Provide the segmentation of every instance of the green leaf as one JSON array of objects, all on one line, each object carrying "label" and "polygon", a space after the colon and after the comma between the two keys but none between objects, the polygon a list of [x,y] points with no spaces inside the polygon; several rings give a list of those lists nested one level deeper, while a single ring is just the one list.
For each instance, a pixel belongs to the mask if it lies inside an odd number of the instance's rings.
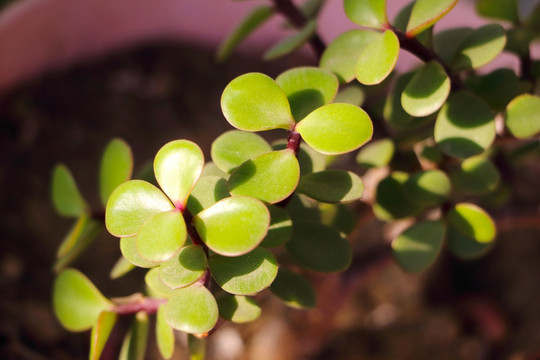
[{"label": "green leaf", "polygon": [[452,67],[457,70],[462,70],[471,68],[476,69],[489,63],[497,57],[504,49],[506,42],[505,30],[501,25],[495,24],[488,24],[477,29],[468,37],[464,40],[460,47],[452,64]]},{"label": "green leaf", "polygon": [[268,205],[269,210],[271,218],[269,229],[267,234],[263,240],[260,245],[264,247],[275,247],[280,246],[284,244],[289,241],[292,235],[293,230],[292,221],[288,213],[284,208],[273,205]]},{"label": "green leaf", "polygon": [[331,104],[318,108],[297,124],[296,131],[300,133],[305,142],[315,150],[324,154],[338,155],[352,151],[358,148],[370,140],[373,132],[373,126],[370,118],[366,112],[360,108],[350,104]]},{"label": "green leaf", "polygon": [[201,177],[210,176],[217,176],[226,179],[228,178],[229,174],[221,170],[215,163],[210,161],[211,162],[206,162],[202,172]]},{"label": "green leaf", "polygon": [[188,334],[188,345],[190,360],[205,360],[206,356],[207,341],[206,338],[199,338],[193,335]]},{"label": "green leaf", "polygon": [[313,67],[301,67],[288,70],[279,75],[275,81],[284,91],[290,104],[293,117],[298,122],[314,110],[321,106],[331,103],[335,96],[338,90],[339,83],[336,77],[329,71]]},{"label": "green leaf", "polygon": [[355,66],[361,53],[365,47],[380,35],[376,32],[365,30],[360,30],[356,29],[345,32],[341,34],[328,45],[323,54],[320,61],[320,67],[335,73],[341,83],[350,83],[355,77]]},{"label": "green leaf", "polygon": [[489,251],[493,244],[494,243],[483,243],[479,242],[472,238],[465,235],[454,227],[448,226],[447,232],[446,236],[449,250],[460,259],[469,260],[477,258],[483,255]]},{"label": "green leaf", "polygon": [[55,208],[58,213],[64,216],[71,217],[77,217],[81,215],[85,212],[87,205],[82,196],[69,169],[63,164],[57,164],[53,170],[52,181],[52,200]]},{"label": "green leaf", "polygon": [[[409,22],[411,16],[412,10],[416,2],[413,1],[401,8],[401,9],[395,17],[392,23],[393,26],[405,33]],[[425,30],[415,36],[418,41],[427,48],[431,48],[432,46],[433,24]]]},{"label": "green leaf", "polygon": [[193,334],[201,334],[210,331],[216,324],[218,317],[218,307],[215,299],[207,288],[198,284],[195,284],[188,287],[174,290],[173,294],[164,307],[164,315],[167,322],[174,329]]},{"label": "green leaf", "polygon": [[456,54],[459,49],[461,45],[470,35],[474,33],[474,29],[465,27],[459,27],[441,31],[436,33],[433,38],[433,47],[434,51],[438,54],[445,63],[450,63],[456,56]]},{"label": "green leaf", "polygon": [[[298,153],[296,156],[300,167],[300,176],[302,176],[310,173],[324,170],[326,168],[328,156],[327,156],[316,151],[312,148],[302,142]],[[273,150],[283,150],[287,148],[287,141],[283,139],[272,143]]]},{"label": "green leaf", "polygon": [[436,143],[441,151],[446,154],[458,158],[467,158],[481,153],[487,149],[492,143],[496,134],[494,117],[490,110],[485,103],[475,96],[462,90],[451,95],[448,100],[439,113],[435,123],[434,136]]},{"label": "green leaf", "polygon": [[101,160],[99,184],[100,193],[102,204],[106,205],[109,197],[115,188],[122,183],[127,181],[131,178],[133,167],[133,158],[131,150],[128,144],[121,139],[112,139],[107,146]]},{"label": "green leaf", "polygon": [[248,295],[255,294],[270,286],[270,285],[277,275],[278,267],[275,257],[267,250],[261,247],[259,247],[248,253],[237,257],[231,257],[214,255],[209,258],[209,265],[213,276],[217,283],[226,291],[232,294],[243,295]]},{"label": "green leaf", "polygon": [[364,186],[359,176],[349,171],[335,170],[328,170],[306,175],[301,178],[298,187],[297,191],[306,195],[318,201],[328,203],[342,203],[351,202],[362,197],[364,189]]},{"label": "green leaf", "polygon": [[540,97],[528,94],[523,94],[512,100],[508,105],[506,111],[505,122],[506,126],[513,136],[520,138],[527,138],[535,135],[540,132]]},{"label": "green leaf", "polygon": [[401,233],[392,243],[392,248],[394,257],[400,266],[405,270],[411,272],[418,272],[423,271],[433,264],[440,252],[445,234],[445,225],[439,221],[422,221],[411,226]]},{"label": "green leaf", "polygon": [[430,115],[438,110],[445,102],[450,92],[450,80],[442,66],[438,62],[431,61],[419,69],[415,74],[402,93],[401,100],[403,109],[412,115],[418,117]]},{"label": "green leaf", "polygon": [[68,234],[62,242],[57,252],[57,258],[60,259],[69,255],[73,255],[76,251],[77,255],[81,252],[88,246],[95,236],[97,231],[101,230],[100,223],[94,220],[87,214],[82,214]]},{"label": "green leaf", "polygon": [[303,45],[308,42],[315,33],[317,28],[317,22],[314,20],[310,20],[298,32],[280,41],[266,52],[262,57],[266,60],[272,60],[277,58],[288,54],[299,48]]},{"label": "green leaf", "polygon": [[534,40],[535,34],[530,29],[524,28],[511,28],[506,30],[506,42],[504,51],[516,54],[517,56],[526,57],[530,56],[529,53],[529,47],[530,43]]},{"label": "green leaf", "polygon": [[316,222],[321,221],[321,214],[316,202],[304,195],[295,193],[290,199],[286,205],[286,209],[290,216],[294,224],[298,221],[312,221]]},{"label": "green leaf", "polygon": [[131,180],[122,184],[115,189],[109,198],[106,210],[105,219],[106,226],[109,232],[114,236],[123,237],[131,236],[137,234],[139,230],[145,222],[158,213],[174,209],[174,207],[162,191],[150,183],[140,180]]},{"label": "green leaf", "polygon": [[406,195],[404,186],[408,178],[408,174],[400,172],[393,172],[388,176],[379,182],[377,186],[375,204],[374,202],[373,209],[374,213],[378,219],[385,221],[399,219],[411,216],[417,213],[420,209],[419,204],[412,201]]},{"label": "green leaf", "polygon": [[205,273],[207,266],[207,259],[204,251],[201,246],[189,245],[183,248],[178,255],[163,263],[159,268],[159,277],[164,284],[171,288],[180,288],[190,285],[201,278]]},{"label": "green leaf", "polygon": [[519,23],[519,18],[517,2],[516,0],[478,0],[476,4],[476,10],[478,14],[485,17],[508,21],[514,23]]},{"label": "green leaf", "polygon": [[381,83],[393,70],[398,59],[400,47],[399,40],[393,31],[387,30],[365,46],[358,59],[355,66],[355,75],[357,80],[364,85],[373,85]]},{"label": "green leaf", "polygon": [[198,145],[188,140],[177,140],[165,144],[158,152],[154,160],[154,170],[157,181],[165,194],[170,198],[177,208],[183,209],[190,193],[201,174],[204,166],[204,157],[202,152]]},{"label": "green leaf", "polygon": [[170,359],[174,353],[175,343],[174,330],[167,324],[165,316],[164,306],[162,306],[157,310],[156,321],[156,340],[158,347],[160,353],[162,357],[166,359]]},{"label": "green leaf", "polygon": [[407,36],[415,36],[434,24],[444,16],[457,4],[458,0],[417,0],[412,9],[411,14],[406,31]]},{"label": "green leaf", "polygon": [[255,248],[263,239],[267,233],[270,222],[270,213],[266,206],[260,201],[251,197],[239,196],[223,199],[211,207],[201,212],[194,217],[194,224],[200,236],[205,243],[212,251],[225,256],[236,256],[247,253]]},{"label": "green leaf", "polygon": [[145,283],[147,287],[147,290],[150,296],[161,298],[170,298],[173,294],[173,289],[163,283],[159,276],[159,268],[153,268],[146,272],[145,279]]},{"label": "green leaf", "polygon": [[120,351],[119,360],[144,360],[145,358],[148,336],[149,325],[148,320],[148,315],[143,311],[139,311],[135,316],[134,322],[132,324],[125,337]]},{"label": "green leaf", "polygon": [[315,222],[301,221],[294,222],[293,238],[285,245],[291,256],[307,269],[314,271],[326,273],[336,272],[345,270],[350,264],[352,257],[351,247],[345,238],[336,230],[330,227]]},{"label": "green leaf", "polygon": [[484,194],[495,190],[499,184],[500,180],[500,176],[496,167],[487,159],[482,156],[476,156],[464,160],[452,175],[452,180],[456,187],[457,188],[467,193],[478,194]]},{"label": "green leaf", "polygon": [[316,18],[322,9],[324,4],[325,4],[326,0],[307,0],[302,4],[301,4],[299,8],[303,15],[308,19],[312,19]]},{"label": "green leaf", "polygon": [[214,163],[222,170],[229,173],[246,161],[262,154],[272,151],[270,145],[259,135],[242,131],[232,130],[222,134],[212,143],[211,152],[211,156]]},{"label": "green leaf", "polygon": [[214,204],[218,201],[230,196],[227,185],[227,181],[225,179],[218,176],[202,176],[199,180],[188,198],[187,207],[191,214],[195,215]]},{"label": "green leaf", "polygon": [[182,214],[178,209],[172,210],[156,214],[145,223],[140,229],[136,240],[137,252],[143,257],[151,261],[160,263],[169,259],[179,252],[186,240],[187,234],[186,225]]},{"label": "green leaf", "polygon": [[333,102],[336,103],[346,103],[358,106],[361,106],[364,102],[366,96],[364,91],[360,85],[355,83],[341,89],[336,96]]},{"label": "green leaf", "polygon": [[91,336],[90,349],[89,360],[99,360],[104,347],[107,342],[115,324],[117,319],[116,313],[107,311],[100,312],[100,314],[96,322],[92,328]]},{"label": "green leaf", "polygon": [[228,183],[231,195],[241,195],[254,197],[268,203],[276,203],[288,197],[295,189],[298,183],[300,175],[300,167],[293,150],[285,149],[287,150],[268,152],[245,162],[232,173]]},{"label": "green leaf", "polygon": [[365,168],[381,167],[389,164],[394,154],[395,147],[393,141],[390,139],[383,139],[377,141],[371,142],[362,148],[359,152],[356,158],[357,163]]},{"label": "green leaf", "polygon": [[244,296],[234,295],[222,295],[216,299],[218,304],[220,316],[229,321],[236,323],[247,323],[256,320],[260,315],[261,309],[258,303],[252,298]]},{"label": "green leaf", "polygon": [[111,270],[109,274],[109,277],[114,280],[119,278],[123,276],[132,270],[136,268],[136,266],[134,265],[124,257],[122,256],[121,255]]},{"label": "green leaf", "polygon": [[433,206],[442,204],[449,197],[451,190],[451,184],[449,179],[443,171],[437,170],[427,170],[411,175],[404,184],[404,190],[407,197],[413,202],[419,203],[424,206]]},{"label": "green leaf", "polygon": [[[95,220],[91,220],[83,233],[79,234],[75,242],[66,252],[57,258],[54,265],[54,271],[57,273],[65,268],[81,255],[81,254],[94,240],[97,236],[103,229],[101,223]],[[70,233],[68,236],[74,235],[74,233]],[[65,241],[70,241],[70,239],[65,239]]]},{"label": "green leaf", "polygon": [[90,329],[96,322],[101,312],[110,309],[112,305],[85,275],[74,269],[68,269],[61,272],[55,280],[53,291],[53,303],[55,314],[64,327],[71,331],[84,331]]},{"label": "green leaf", "polygon": [[217,55],[217,61],[221,62],[227,59],[231,54],[239,43],[240,43],[269,19],[271,18],[274,13],[274,8],[271,6],[258,6],[248,13],[243,19],[223,41],[220,46]]},{"label": "green leaf", "polygon": [[132,264],[138,267],[147,268],[151,268],[159,265],[159,263],[151,261],[143,257],[138,253],[136,243],[136,236],[132,236],[130,237],[124,237],[120,239],[120,249],[122,254],[124,258]]},{"label": "green leaf", "polygon": [[385,28],[388,24],[388,20],[386,14],[386,0],[344,0],[344,9],[347,16],[351,21],[360,26],[378,29]]},{"label": "green leaf", "polygon": [[280,128],[288,130],[293,128],[295,124],[286,95],[273,79],[261,73],[249,73],[240,76],[231,81],[224,90],[221,99],[221,106],[224,116],[231,125],[241,130],[250,131],[262,131]]},{"label": "green leaf", "polygon": [[271,286],[272,293],[284,301],[288,306],[299,309],[312,308],[316,306],[316,294],[310,282],[302,276],[288,269],[281,267],[275,280]]}]

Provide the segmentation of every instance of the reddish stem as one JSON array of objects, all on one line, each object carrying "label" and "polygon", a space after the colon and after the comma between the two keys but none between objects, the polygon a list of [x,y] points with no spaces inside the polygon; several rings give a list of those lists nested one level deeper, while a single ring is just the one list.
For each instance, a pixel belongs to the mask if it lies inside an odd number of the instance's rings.
[{"label": "reddish stem", "polygon": [[143,311],[148,314],[152,314],[156,313],[160,306],[166,303],[167,299],[143,297],[135,301],[135,302],[119,304],[112,308],[112,312],[122,315],[134,314],[138,312]]}]

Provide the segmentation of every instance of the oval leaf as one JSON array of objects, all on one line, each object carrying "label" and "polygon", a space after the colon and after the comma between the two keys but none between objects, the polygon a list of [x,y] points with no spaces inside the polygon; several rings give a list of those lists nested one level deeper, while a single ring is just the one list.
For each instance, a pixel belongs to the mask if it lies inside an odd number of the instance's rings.
[{"label": "oval leaf", "polygon": [[232,130],[221,135],[212,143],[211,152],[211,156],[214,163],[223,171],[228,172],[232,171],[246,161],[262,154],[272,151],[271,146],[259,135],[242,131]]},{"label": "oval leaf", "polygon": [[406,195],[404,185],[408,178],[408,174],[400,172],[392,172],[391,174],[379,182],[377,186],[375,202],[373,208],[374,213],[379,220],[387,221],[404,218],[416,214],[420,209],[420,205],[412,201]]},{"label": "oval leaf", "polygon": [[111,270],[109,274],[109,277],[114,280],[119,278],[125,275],[131,271],[132,270],[136,268],[136,266],[129,261],[123,256],[120,256],[119,258]]},{"label": "oval leaf", "polygon": [[256,320],[260,315],[261,309],[258,303],[252,298],[244,296],[234,295],[223,295],[216,299],[218,304],[220,316],[227,320],[237,323],[244,323]]},{"label": "oval leaf", "polygon": [[159,276],[159,268],[152,268],[146,273],[145,278],[145,283],[147,287],[147,290],[150,296],[161,298],[169,298],[173,293],[173,289],[164,284],[161,280]]},{"label": "oval leaf", "polygon": [[120,249],[123,256],[127,261],[134,265],[138,267],[145,268],[151,268],[159,265],[159,263],[151,261],[143,257],[138,253],[136,243],[136,236],[132,236],[130,237],[124,237],[120,239]]},{"label": "oval leaf", "polygon": [[205,273],[207,266],[207,259],[203,249],[199,246],[189,245],[182,249],[178,255],[163,263],[159,269],[159,277],[164,284],[171,288],[181,288],[189,285],[200,279]]},{"label": "oval leaf", "polygon": [[324,154],[329,154],[336,155],[346,153],[355,150],[370,140],[373,132],[373,126],[370,118],[366,112],[359,107],[349,104],[330,104],[319,108],[311,113],[296,126],[296,131],[300,133],[305,142],[315,150]]},{"label": "oval leaf", "polygon": [[302,177],[297,190],[302,193],[316,200],[327,203],[342,203],[351,202],[362,197],[364,189],[363,183],[359,176],[349,171],[335,170],[328,170],[306,175]]},{"label": "oval leaf", "polygon": [[458,0],[417,0],[412,9],[411,14],[406,31],[407,36],[415,36],[435,23],[445,15],[457,4]]},{"label": "oval leaf", "polygon": [[468,37],[464,40],[459,49],[453,62],[452,67],[458,70],[469,69],[471,68],[476,69],[489,63],[497,57],[504,49],[506,42],[505,30],[500,24],[488,24],[477,29]]},{"label": "oval leaf", "polygon": [[316,295],[313,287],[309,281],[302,276],[291,271],[285,268],[281,267],[275,280],[271,286],[271,292],[285,302],[288,306],[299,309],[312,308],[316,306]]},{"label": "oval leaf", "polygon": [[203,211],[194,217],[194,224],[200,236],[205,243],[212,251],[225,256],[235,256],[247,253],[256,247],[263,239],[267,233],[270,222],[270,215],[266,206],[260,201],[250,197],[239,196],[227,198],[218,202],[211,207]]},{"label": "oval leaf", "polygon": [[191,214],[195,215],[214,204],[218,201],[230,196],[228,189],[227,182],[225,179],[218,176],[204,176],[200,178],[188,199],[187,207]]},{"label": "oval leaf", "polygon": [[89,360],[99,360],[104,347],[107,342],[115,324],[117,319],[117,315],[113,312],[103,311],[99,316],[97,321],[94,325],[92,329],[91,336],[90,349]]},{"label": "oval leaf", "polygon": [[87,207],[87,205],[83,198],[69,169],[64,164],[57,164],[54,169],[52,177],[52,200],[55,208],[58,213],[64,216],[73,217],[77,217],[83,214],[83,213]]},{"label": "oval leaf", "polygon": [[292,235],[293,228],[291,219],[288,213],[284,208],[273,205],[268,205],[269,210],[271,218],[269,229],[267,234],[260,245],[264,247],[275,247],[280,246],[284,244],[289,241]]},{"label": "oval leaf", "polygon": [[495,239],[496,231],[495,224],[489,215],[482,209],[476,205],[468,203],[461,203],[454,206],[454,208],[449,211],[447,215],[448,224],[464,235],[480,243],[487,243],[491,242]]},{"label": "oval leaf", "polygon": [[365,47],[357,61],[355,67],[355,75],[357,80],[364,85],[373,85],[381,83],[393,70],[398,59],[400,47],[399,40],[393,31],[388,30],[376,38]]},{"label": "oval leaf", "polygon": [[136,234],[144,223],[156,214],[173,209],[174,207],[162,191],[150,183],[140,180],[132,180],[118,186],[113,192],[109,198],[106,209],[105,220],[107,229],[113,236],[124,237],[131,236]]},{"label": "oval leaf", "polygon": [[381,167],[389,164],[394,154],[395,147],[393,141],[390,139],[383,139],[377,141],[371,142],[362,148],[359,152],[356,158],[357,163],[365,168]]},{"label": "oval leaf", "polygon": [[408,178],[404,185],[404,190],[407,197],[413,202],[419,203],[424,206],[432,206],[439,205],[448,199],[451,191],[451,184],[449,179],[443,171],[437,170],[428,170],[414,174]]},{"label": "oval leaf", "polygon": [[484,194],[496,189],[500,180],[500,176],[496,167],[487,159],[482,156],[477,156],[466,159],[462,162],[457,170],[452,175],[452,179],[456,187],[457,188],[467,193],[480,194]]},{"label": "oval leaf", "polygon": [[201,334],[210,331],[216,324],[218,317],[218,307],[215,299],[208,289],[203,286],[195,284],[188,287],[174,290],[173,294],[164,307],[164,315],[167,323],[174,329],[193,334]]},{"label": "oval leaf", "polygon": [[121,139],[113,139],[107,146],[101,160],[99,185],[101,201],[103,205],[106,205],[109,197],[115,188],[124,182],[128,181],[131,177],[133,168],[133,158],[131,150],[128,144]]},{"label": "oval leaf", "polygon": [[351,21],[360,26],[378,29],[385,28],[388,24],[388,20],[386,14],[386,0],[344,0],[344,9],[347,16]]},{"label": "oval leaf", "polygon": [[261,73],[249,73],[240,76],[230,82],[223,92],[221,99],[221,106],[223,114],[229,123],[236,128],[247,131],[261,131],[282,128],[288,130],[292,128],[295,124],[286,95],[280,87],[269,77]]},{"label": "oval leaf", "polygon": [[512,135],[518,138],[527,138],[535,135],[540,132],[540,97],[528,94],[525,94],[517,97],[508,104],[506,111],[505,123]]},{"label": "oval leaf", "polygon": [[479,242],[472,238],[463,234],[463,233],[453,226],[449,225],[447,231],[447,239],[448,247],[451,252],[458,257],[462,259],[468,260],[477,258],[483,255],[491,249],[493,243],[485,243]]},{"label": "oval leaf", "polygon": [[492,18],[500,20],[505,20],[514,23],[518,23],[519,21],[518,5],[516,0],[478,0],[476,3],[476,10],[478,14],[484,17]]},{"label": "oval leaf", "polygon": [[74,269],[68,269],[61,272],[58,276],[55,281],[53,292],[53,303],[55,314],[65,328],[71,331],[84,331],[90,329],[96,322],[102,311],[110,309],[112,305],[85,275]]},{"label": "oval leaf", "polygon": [[176,207],[182,209],[184,208],[189,194],[195,185],[201,174],[204,166],[204,157],[202,151],[195,143],[185,140],[177,140],[165,144],[158,152],[154,160],[154,171],[157,181],[164,192],[172,201]]},{"label": "oval leaf", "polygon": [[255,294],[270,286],[277,274],[278,268],[276,259],[269,251],[263,248],[259,247],[248,253],[237,257],[229,257],[217,255],[210,256],[209,264],[212,274],[217,283],[226,291],[232,294],[243,295],[248,295]]},{"label": "oval leaf", "polygon": [[307,42],[314,34],[317,28],[317,23],[315,20],[311,20],[304,25],[298,32],[282,40],[275,45],[266,52],[263,56],[264,60],[272,60],[277,58],[288,54],[299,48]]},{"label": "oval leaf", "polygon": [[268,203],[276,203],[288,197],[295,189],[298,183],[300,175],[300,168],[293,150],[275,151],[261,155],[257,157],[247,161],[234,171],[229,179],[228,184],[231,194],[254,197]]},{"label": "oval leaf", "polygon": [[158,347],[160,353],[162,357],[166,359],[170,359],[174,353],[175,343],[174,331],[166,322],[164,306],[162,306],[157,310],[156,323],[156,340]]}]

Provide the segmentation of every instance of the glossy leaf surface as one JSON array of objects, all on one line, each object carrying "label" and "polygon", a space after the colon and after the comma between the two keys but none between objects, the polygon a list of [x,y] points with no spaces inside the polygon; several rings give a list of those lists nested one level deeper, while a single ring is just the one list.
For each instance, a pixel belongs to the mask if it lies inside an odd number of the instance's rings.
[{"label": "glossy leaf surface", "polygon": [[310,20],[296,33],[280,41],[266,52],[262,57],[266,60],[272,60],[277,58],[288,54],[299,48],[303,45],[307,43],[314,34],[317,28],[317,22],[314,20]]},{"label": "glossy leaf surface", "polygon": [[272,293],[281,299],[289,306],[300,309],[307,308],[312,308],[316,306],[316,295],[313,287],[307,279],[300,275],[286,268],[281,267],[275,280],[272,284],[271,289]]},{"label": "glossy leaf surface", "polygon": [[224,178],[217,176],[202,176],[199,180],[188,198],[187,207],[191,214],[195,215],[214,204],[218,201],[230,196],[228,189],[227,182]]},{"label": "glossy leaf surface", "polygon": [[244,296],[234,295],[224,295],[217,298],[218,307],[220,316],[227,320],[237,323],[244,323],[256,320],[261,315],[261,309],[258,303],[252,298]]},{"label": "glossy leaf surface", "polygon": [[103,311],[99,316],[96,322],[92,328],[91,335],[90,349],[89,360],[99,360],[104,347],[107,342],[115,324],[117,319],[116,313],[107,311]]},{"label": "glossy leaf surface", "polygon": [[388,21],[386,15],[386,0],[344,0],[344,9],[346,14],[351,21],[360,26],[380,29],[387,25]]},{"label": "glossy leaf surface", "polygon": [[540,97],[533,95],[525,94],[517,97],[509,103],[506,112],[505,122],[506,126],[512,134],[514,136],[518,138],[527,138],[535,135],[540,132]]},{"label": "glossy leaf surface", "polygon": [[435,23],[445,15],[457,4],[458,0],[416,0],[411,12],[411,15],[406,30],[407,36],[415,36]]},{"label": "glossy leaf surface", "polygon": [[284,208],[273,205],[268,205],[269,210],[271,219],[270,224],[267,235],[266,235],[261,244],[261,246],[266,247],[275,247],[280,246],[284,244],[289,241],[292,235],[293,230],[293,226],[292,221],[288,213]]},{"label": "glossy leaf surface", "polygon": [[108,230],[113,236],[123,237],[135,235],[144,223],[156,214],[173,209],[174,207],[162,191],[150,183],[140,180],[131,180],[120,185],[114,190],[109,199],[106,210],[105,221]]},{"label": "glossy leaf surface", "polygon": [[456,229],[464,235],[473,239],[480,243],[488,243],[494,240],[496,233],[495,224],[489,215],[482,209],[476,205],[468,203],[461,203],[456,205],[447,213],[447,218],[449,225]]},{"label": "glossy leaf surface", "polygon": [[401,100],[404,110],[410,114],[417,117],[426,116],[436,112],[445,102],[450,92],[450,80],[443,68],[439,63],[432,61],[420,68],[415,74],[402,93]]},{"label": "glossy leaf surface", "polygon": [[302,177],[297,190],[302,193],[316,200],[327,203],[342,203],[351,202],[362,197],[364,189],[363,183],[359,176],[349,171],[335,170],[327,170],[306,175]]},{"label": "glossy leaf surface", "polygon": [[483,243],[476,240],[464,234],[459,230],[453,226],[449,225],[447,231],[447,241],[449,250],[455,255],[460,258],[466,260],[478,258],[488,252],[493,244],[494,243]]},{"label": "glossy leaf surface", "polygon": [[404,185],[404,190],[407,196],[412,202],[416,202],[422,205],[431,206],[438,205],[448,199],[451,191],[451,184],[449,179],[443,171],[437,170],[428,170],[414,174],[413,174],[408,178]]},{"label": "glossy leaf surface", "polygon": [[456,187],[465,192],[476,194],[484,194],[496,189],[500,180],[500,176],[498,171],[491,161],[481,156],[476,156],[464,160],[452,175],[452,180]]},{"label": "glossy leaf surface", "polygon": [[87,205],[82,196],[69,169],[64,164],[59,164],[54,167],[52,178],[52,198],[55,209],[60,215],[71,217],[78,217],[86,210]]},{"label": "glossy leaf surface", "polygon": [[381,83],[393,70],[399,55],[400,46],[398,38],[393,31],[388,30],[365,46],[359,57],[355,66],[355,75],[357,80],[364,85],[373,85]]},{"label": "glossy leaf surface", "polygon": [[249,295],[257,293],[270,286],[270,285],[277,275],[278,267],[275,257],[267,250],[261,247],[259,247],[248,253],[237,257],[229,257],[217,255],[210,256],[209,265],[213,276],[217,283],[226,291],[232,294],[243,295]]},{"label": "glossy leaf surface", "polygon": [[475,96],[467,92],[461,91],[451,95],[448,100],[439,113],[435,124],[434,135],[435,140],[440,150],[446,154],[458,158],[467,158],[481,153],[489,147],[495,138],[495,126],[494,117],[487,105]]},{"label": "glossy leaf surface", "polygon": [[340,89],[340,90],[334,99],[333,103],[346,103],[358,106],[361,106],[364,102],[366,95],[364,91],[360,85],[355,83]]},{"label": "glossy leaf surface", "polygon": [[136,240],[136,236],[129,237],[124,237],[120,239],[120,249],[122,254],[124,258],[132,264],[138,267],[147,268],[151,268],[159,265],[159,263],[151,261],[143,257],[138,253],[137,249]]},{"label": "glossy leaf surface", "polygon": [[99,177],[99,187],[101,200],[103,205],[106,205],[110,195],[116,187],[122,183],[127,181],[131,178],[133,167],[133,158],[131,150],[128,144],[124,141],[120,139],[113,139],[107,146],[102,157],[101,161]]},{"label": "glossy leaf surface", "polygon": [[136,244],[138,253],[145,258],[153,262],[162,262],[167,260],[180,251],[186,240],[187,234],[186,225],[182,213],[175,209],[170,211],[164,212],[157,214],[147,221],[141,228],[136,239]]},{"label": "glossy leaf surface", "polygon": [[224,116],[231,125],[241,130],[250,131],[260,131],[280,128],[288,130],[292,128],[295,124],[286,95],[280,87],[269,77],[260,73],[249,73],[240,76],[231,81],[224,90],[221,99],[221,106]]},{"label": "glossy leaf surface", "polygon": [[247,253],[253,249],[262,241],[268,230],[270,222],[270,215],[268,209],[261,201],[249,197],[239,196],[224,199],[194,217],[194,224],[200,236],[207,246],[213,251],[219,254],[227,256],[236,256]]},{"label": "glossy leaf surface", "polygon": [[315,150],[324,154],[338,155],[352,151],[358,148],[370,140],[373,132],[373,126],[371,120],[366,112],[360,108],[350,104],[330,104],[319,108],[311,113],[296,125],[296,131],[300,133],[305,142]]},{"label": "glossy leaf surface", "polygon": [[152,268],[146,273],[145,278],[145,283],[147,287],[147,290],[151,296],[155,297],[164,298],[168,298],[172,295],[174,290],[166,285],[162,282],[159,276],[159,268]]},{"label": "glossy leaf surface", "polygon": [[489,63],[497,57],[501,53],[505,46],[506,42],[505,30],[501,25],[495,24],[488,24],[477,29],[468,37],[462,43],[457,53],[453,63],[453,67],[460,70],[473,68],[476,69]]},{"label": "glossy leaf surface", "polygon": [[178,255],[163,263],[159,268],[159,277],[164,284],[171,288],[178,288],[187,286],[195,282],[203,276],[207,267],[207,259],[203,249],[199,246],[191,245],[183,247]]},{"label": "glossy leaf surface", "polygon": [[[307,174],[314,172],[321,171],[325,169],[327,165],[328,156],[327,156],[316,151],[314,149],[302,142],[298,153],[296,156],[300,167],[300,172],[301,176]],[[287,145],[287,141],[284,139],[272,143],[272,148],[275,150],[282,150],[286,149]]]},{"label": "glossy leaf surface", "polygon": [[392,243],[392,249],[394,257],[400,266],[405,270],[411,272],[419,272],[428,268],[435,260],[440,252],[445,234],[445,227],[443,223],[439,221],[423,221],[415,224],[403,231]]},{"label": "glossy leaf surface", "polygon": [[96,322],[101,312],[110,308],[112,305],[101,293],[86,276],[77,270],[73,269],[68,269],[61,272],[55,280],[53,292],[53,303],[55,314],[65,328],[71,331],[82,331],[90,329]]},{"label": "glossy leaf surface", "polygon": [[357,163],[365,168],[381,167],[389,164],[394,154],[395,147],[393,141],[390,139],[383,139],[377,141],[371,142],[362,148],[359,152],[356,158]]},{"label": "glossy leaf surface", "polygon": [[212,144],[211,151],[212,160],[220,169],[226,172],[230,172],[246,161],[250,159],[268,152],[272,151],[271,146],[260,136],[254,133],[250,133],[236,130],[232,130],[224,133],[217,138]]},{"label": "glossy leaf surface", "polygon": [[136,314],[133,322],[125,337],[120,351],[119,360],[144,360],[145,358],[148,339],[148,331],[149,329],[148,316],[145,312],[141,311]]},{"label": "glossy leaf surface", "polygon": [[206,287],[194,284],[196,285],[174,290],[173,294],[164,307],[164,315],[167,322],[172,328],[192,334],[199,334],[204,333],[212,329],[216,324],[218,317],[218,307],[214,297]]},{"label": "glossy leaf surface", "polygon": [[175,343],[174,331],[166,322],[164,306],[162,306],[157,310],[156,321],[156,340],[160,354],[165,359],[170,359],[174,353]]}]

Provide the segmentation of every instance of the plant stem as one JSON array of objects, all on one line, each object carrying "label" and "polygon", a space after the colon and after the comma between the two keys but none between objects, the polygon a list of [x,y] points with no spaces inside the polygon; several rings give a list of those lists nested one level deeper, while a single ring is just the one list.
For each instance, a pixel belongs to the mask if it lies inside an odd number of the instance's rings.
[{"label": "plant stem", "polygon": [[535,84],[536,80],[532,73],[532,67],[533,63],[529,52],[525,53],[519,57],[520,67],[521,79],[522,79],[531,83],[532,84],[530,92],[532,93],[534,92]]},{"label": "plant stem", "polygon": [[295,153],[295,155],[297,155],[299,151],[302,138],[301,137],[300,133],[299,133],[295,131],[291,131],[288,136],[287,143],[287,149],[293,150]]},{"label": "plant stem", "polygon": [[114,299],[112,300],[118,303],[110,310],[114,312],[119,315],[123,315],[134,314],[138,312],[143,311],[148,314],[152,314],[156,313],[160,306],[166,303],[168,301],[166,299],[158,298],[144,297],[140,294],[135,294],[125,298]]},{"label": "plant stem", "polygon": [[194,245],[202,247],[204,251],[208,258],[209,253],[206,245],[202,240],[196,229],[192,223],[193,217],[193,216],[190,211],[186,208],[183,212],[184,220],[185,218],[186,228],[189,236]]}]

